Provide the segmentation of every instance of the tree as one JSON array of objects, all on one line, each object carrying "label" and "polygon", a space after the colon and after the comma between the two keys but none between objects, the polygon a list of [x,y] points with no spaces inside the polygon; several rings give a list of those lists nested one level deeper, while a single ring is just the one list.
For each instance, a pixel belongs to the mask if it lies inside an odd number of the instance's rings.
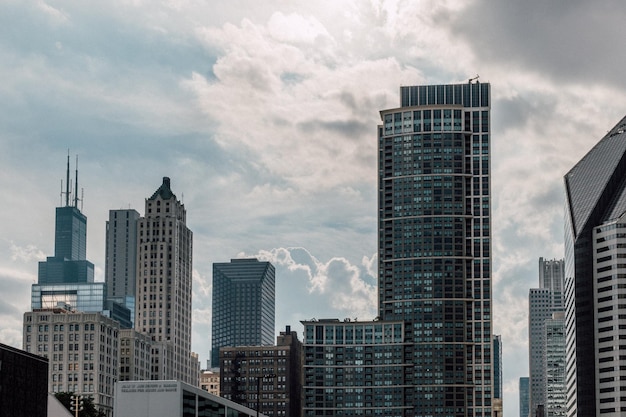
[{"label": "tree", "polygon": [[[78,414],[79,417],[106,417],[105,413],[97,409],[93,401],[93,397],[89,396],[83,396],[82,401],[82,410]],[[68,409],[73,416],[75,416],[75,412],[72,409],[72,396],[77,395],[72,392],[59,392],[55,393],[55,397]]]}]

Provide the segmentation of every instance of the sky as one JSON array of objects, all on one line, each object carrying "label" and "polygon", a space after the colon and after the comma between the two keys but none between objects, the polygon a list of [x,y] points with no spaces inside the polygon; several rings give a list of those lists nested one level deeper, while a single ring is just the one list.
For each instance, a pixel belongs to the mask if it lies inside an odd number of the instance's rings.
[{"label": "sky", "polygon": [[502,335],[504,350],[504,416],[518,416],[518,378],[528,374],[527,305],[528,289],[538,287],[538,258],[563,258],[563,175],[626,114],[626,55],[620,45],[626,37],[626,10],[619,1],[539,0],[496,2],[484,0],[453,1],[321,0],[232,0],[228,2],[205,0],[111,0],[103,3],[74,0],[0,0],[0,185],[4,199],[0,229],[0,342],[21,348],[22,314],[30,309],[30,286],[37,280],[37,262],[54,253],[54,208],[61,204],[60,192],[68,152],[79,157],[79,187],[85,191],[81,209],[88,218],[87,258],[95,264],[97,281],[104,280],[105,223],[109,209],[133,208],[143,214],[145,201],[169,175],[174,192],[187,208],[187,223],[194,235],[193,284],[193,347],[205,365],[210,349],[212,263],[240,257],[258,257],[276,265],[276,331],[288,325],[302,334],[301,320],[316,318],[374,319],[376,312],[377,227],[376,164],[377,128],[380,110],[399,106],[399,86],[466,82],[477,75],[492,87],[492,188],[493,204],[494,332]]}]

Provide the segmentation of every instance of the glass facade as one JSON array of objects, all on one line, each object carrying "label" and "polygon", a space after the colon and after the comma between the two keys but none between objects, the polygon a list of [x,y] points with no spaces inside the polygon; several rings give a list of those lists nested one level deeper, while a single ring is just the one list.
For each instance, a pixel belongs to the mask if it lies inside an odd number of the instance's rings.
[{"label": "glass facade", "polygon": [[211,363],[215,367],[219,366],[219,347],[240,346],[252,346],[273,345],[275,330],[275,268],[270,262],[261,262],[256,259],[234,259],[229,263],[213,263],[212,316],[212,340]]},{"label": "glass facade", "polygon": [[105,309],[106,293],[106,283],[77,283],[75,284],[48,284],[44,285],[38,284],[33,284],[31,292],[31,310],[40,309],[51,309],[59,306],[63,307],[68,306],[78,311],[91,312],[101,312]]},{"label": "glass facade", "polygon": [[396,417],[408,416],[412,405],[407,404],[405,379],[412,371],[411,365],[405,362],[404,322],[361,322],[341,321],[334,319],[316,321],[302,322],[305,328],[304,353],[303,416],[354,416],[358,415]]},{"label": "glass facade", "polygon": [[468,84],[401,87],[401,108],[382,110],[378,136],[379,248],[379,317],[384,320],[405,320],[407,341],[412,345],[409,361],[413,366],[413,372],[407,375],[406,382],[411,388],[406,400],[415,415],[448,416],[492,416],[493,381],[491,295],[491,206],[490,181],[490,84],[466,83]]},{"label": "glass facade", "polygon": [[68,206],[56,208],[55,235],[55,257],[73,261],[74,260],[82,260],[86,258],[86,229],[87,219],[80,211],[77,207]]}]

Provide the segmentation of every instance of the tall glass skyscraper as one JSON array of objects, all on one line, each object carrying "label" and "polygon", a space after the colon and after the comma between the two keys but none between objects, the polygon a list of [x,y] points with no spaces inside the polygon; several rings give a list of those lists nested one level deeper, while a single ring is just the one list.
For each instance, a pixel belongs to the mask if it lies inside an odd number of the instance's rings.
[{"label": "tall glass skyscraper", "polygon": [[[94,267],[92,263],[86,260],[86,239],[87,219],[78,208],[77,187],[78,174],[76,169],[75,185],[75,191],[69,186],[70,176],[70,163],[68,154],[67,165],[65,198],[65,206],[56,208],[55,232],[55,256],[47,257],[46,261],[39,262],[38,275],[38,284],[88,283],[94,282]],[[74,192],[74,199],[70,193]]]},{"label": "tall glass skyscraper", "polygon": [[275,268],[270,262],[261,262],[253,258],[248,259],[232,259],[230,263],[213,263],[212,316],[212,340],[211,367],[219,367],[219,348],[224,347],[273,345],[275,330]]},{"label": "tall glass skyscraper", "polygon": [[623,261],[626,256],[626,139],[626,118],[624,118],[597,143],[564,177],[566,195],[565,232],[565,296],[567,416],[617,416],[626,414],[626,399],[623,395],[626,385],[626,346],[623,342],[626,311],[626,268]]},{"label": "tall glass skyscraper", "polygon": [[491,274],[490,115],[490,87],[488,83],[471,82],[462,84],[400,87],[400,107],[381,111],[382,125],[378,127],[379,256],[379,316],[384,320],[404,320],[406,337],[411,346],[407,352],[407,361],[413,364],[412,372],[406,374],[407,402],[412,408],[410,416],[492,416],[493,377]]}]

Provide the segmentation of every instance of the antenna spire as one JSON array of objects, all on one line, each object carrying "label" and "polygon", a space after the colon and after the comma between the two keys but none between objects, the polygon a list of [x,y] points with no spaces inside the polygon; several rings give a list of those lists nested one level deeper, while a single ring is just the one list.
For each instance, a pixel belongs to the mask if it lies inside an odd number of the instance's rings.
[{"label": "antenna spire", "polygon": [[69,181],[70,183],[70,159],[69,148],[68,151],[67,161],[66,182],[65,202],[65,206],[69,206],[70,188]]},{"label": "antenna spire", "polygon": [[75,179],[75,184],[74,203],[74,207],[78,208],[78,204],[77,206],[78,200],[78,155],[76,155],[76,160]]}]

